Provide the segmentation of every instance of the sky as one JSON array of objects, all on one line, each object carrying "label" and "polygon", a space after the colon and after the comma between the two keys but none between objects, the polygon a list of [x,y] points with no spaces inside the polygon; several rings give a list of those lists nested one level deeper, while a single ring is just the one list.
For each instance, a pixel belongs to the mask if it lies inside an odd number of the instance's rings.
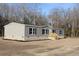
[{"label": "sky", "polygon": [[[51,9],[58,8],[62,8],[66,9],[71,8],[76,4],[72,3],[38,3],[40,4],[36,3],[38,4],[28,3],[29,6],[33,8],[33,7],[36,8],[40,8],[43,14],[49,15],[48,14]],[[16,5],[18,6],[18,4],[8,4],[11,5],[17,6]],[[25,5],[27,5],[26,3]]]},{"label": "sky", "polygon": [[42,9],[43,13],[48,14],[51,9],[58,8],[62,8],[66,9],[71,8],[76,4],[68,3],[50,3],[52,4],[49,3],[47,4],[41,4],[40,7]]}]

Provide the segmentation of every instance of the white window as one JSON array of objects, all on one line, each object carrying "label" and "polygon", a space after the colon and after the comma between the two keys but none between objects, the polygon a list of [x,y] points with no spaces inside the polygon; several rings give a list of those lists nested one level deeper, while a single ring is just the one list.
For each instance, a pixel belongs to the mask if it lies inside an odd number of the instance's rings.
[{"label": "white window", "polygon": [[42,34],[48,34],[49,32],[49,30],[47,29],[42,29]]},{"label": "white window", "polygon": [[62,30],[61,31],[60,29],[59,34],[62,34]]},{"label": "white window", "polygon": [[29,34],[36,34],[37,33],[37,29],[35,28],[29,28]]},{"label": "white window", "polygon": [[35,28],[33,28],[33,34],[37,34],[37,29]]},{"label": "white window", "polygon": [[29,34],[32,34],[32,28],[29,28]]},{"label": "white window", "polygon": [[42,29],[42,34],[45,34],[45,29]]},{"label": "white window", "polygon": [[46,34],[49,34],[49,30],[47,28],[46,30]]}]

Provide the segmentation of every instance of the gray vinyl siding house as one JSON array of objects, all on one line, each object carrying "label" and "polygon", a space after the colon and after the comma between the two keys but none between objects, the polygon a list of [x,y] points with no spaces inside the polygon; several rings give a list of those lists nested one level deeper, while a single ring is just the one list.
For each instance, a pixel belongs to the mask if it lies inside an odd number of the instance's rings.
[{"label": "gray vinyl siding house", "polygon": [[51,30],[56,30],[56,34],[57,32],[60,36],[64,36],[64,32],[62,28],[61,31],[63,33],[59,33],[60,29],[52,29],[48,27],[50,26],[37,26],[24,24],[13,22],[10,23],[4,26],[4,39],[18,40],[26,41],[31,40],[37,40],[48,39],[49,32],[53,31]]},{"label": "gray vinyl siding house", "polygon": [[25,25],[25,39],[28,40],[35,40],[44,39],[48,39],[47,35],[48,37],[48,34],[45,30],[43,34],[43,29],[48,31],[48,27],[46,26],[39,26],[29,25]]}]

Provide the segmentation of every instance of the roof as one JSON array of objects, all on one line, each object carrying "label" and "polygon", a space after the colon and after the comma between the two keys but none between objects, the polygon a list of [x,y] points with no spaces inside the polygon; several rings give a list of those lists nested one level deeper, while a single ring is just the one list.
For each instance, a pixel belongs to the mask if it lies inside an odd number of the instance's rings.
[{"label": "roof", "polygon": [[49,27],[45,25],[41,26],[35,25],[24,24],[16,22],[11,22],[6,25],[4,27],[8,25],[13,23],[18,24],[19,24],[29,27],[34,27],[32,26],[39,27]]}]

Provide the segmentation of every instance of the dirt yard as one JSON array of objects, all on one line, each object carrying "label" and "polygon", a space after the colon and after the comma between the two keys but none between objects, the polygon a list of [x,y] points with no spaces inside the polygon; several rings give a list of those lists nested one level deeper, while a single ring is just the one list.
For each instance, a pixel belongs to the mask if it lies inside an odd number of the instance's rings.
[{"label": "dirt yard", "polygon": [[50,40],[36,41],[22,42],[16,41],[6,40],[0,39],[0,56],[79,56],[79,38],[65,38],[67,39],[55,40],[54,41]]}]

